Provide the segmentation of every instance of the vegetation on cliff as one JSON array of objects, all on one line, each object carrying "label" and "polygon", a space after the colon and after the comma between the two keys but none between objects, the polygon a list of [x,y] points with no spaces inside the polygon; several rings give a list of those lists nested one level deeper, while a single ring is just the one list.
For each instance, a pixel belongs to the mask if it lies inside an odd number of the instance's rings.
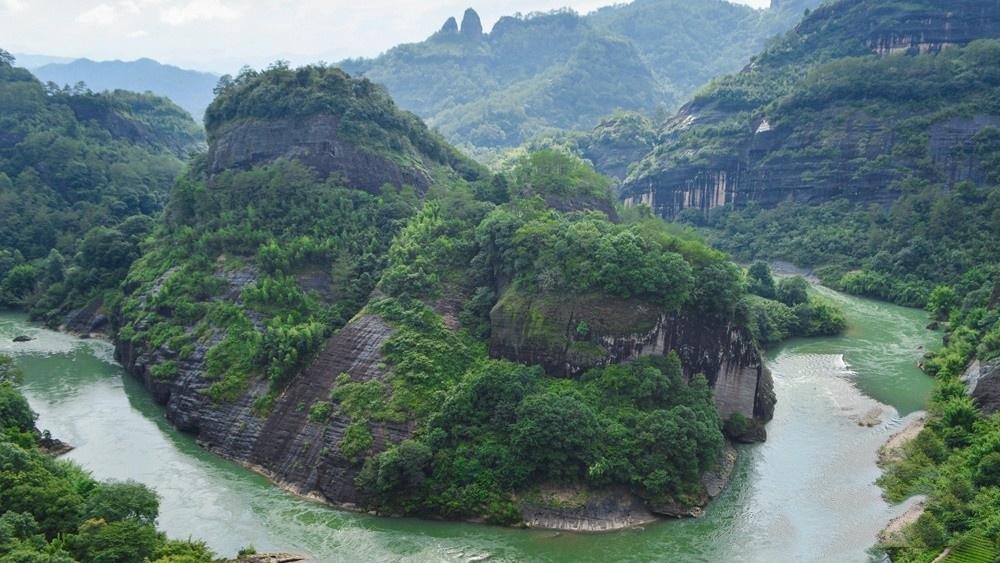
[{"label": "vegetation on cliff", "polygon": [[[759,162],[762,167],[774,163],[774,172],[793,161],[811,164],[801,175],[801,185],[820,184],[835,176],[840,186],[838,193],[814,196],[810,202],[783,201],[774,206],[750,203],[708,210],[690,209],[680,212],[679,219],[705,228],[712,243],[742,259],[779,259],[814,268],[826,284],[851,293],[881,298],[905,305],[923,306],[935,286],[955,284],[966,271],[1000,262],[1000,171],[997,167],[1000,141],[998,94],[1000,90],[1000,41],[982,40],[933,55],[877,57],[873,55],[839,58],[805,71],[788,61],[819,60],[852,53],[863,46],[856,37],[844,43],[855,47],[818,53],[808,39],[822,35],[824,45],[838,45],[835,32],[808,34],[801,30],[761,56],[755,70],[724,79],[693,102],[695,106],[727,107],[726,120],[685,130],[675,143],[657,149],[667,160],[654,165],[652,170],[687,165],[699,159],[713,160],[725,153],[736,159],[742,143],[755,136],[752,125],[765,116],[772,131],[797,130],[807,123],[815,141],[776,150]],[[760,103],[739,102],[743,114],[730,108],[741,85],[759,85],[754,76],[769,69],[781,74],[776,91],[763,97]],[[871,125],[873,134],[857,139],[844,129],[864,123]],[[868,144],[855,156],[837,148],[854,141]],[[956,145],[946,136],[969,136]],[[957,128],[955,133],[941,133],[949,127]],[[891,140],[883,151],[881,140]]]},{"label": "vegetation on cliff", "polygon": [[890,500],[899,501],[915,494],[928,494],[927,509],[899,540],[884,546],[892,553],[894,561],[932,562],[947,546],[959,558],[960,553],[978,551],[979,558],[967,559],[988,561],[1000,556],[1000,414],[983,415],[959,378],[973,359],[985,361],[1000,357],[1000,309],[996,300],[1000,294],[1000,273],[994,267],[991,275],[985,275],[983,270],[968,272],[954,285],[955,291],[935,291],[933,314],[939,319],[947,319],[950,327],[945,346],[930,356],[926,363],[926,371],[937,379],[929,410],[929,420],[918,437],[905,446],[904,455],[888,467],[880,482]]},{"label": "vegetation on cliff", "polygon": [[[544,203],[549,191],[592,196],[595,189],[579,160],[556,152],[526,157],[514,166],[506,203],[499,205],[477,200],[472,191],[455,187],[441,200],[430,200],[393,243],[380,287],[381,293],[366,309],[385,318],[397,331],[383,347],[391,371],[384,385],[345,383],[334,390],[333,400],[347,407],[351,418],[416,420],[418,430],[411,439],[367,457],[358,481],[372,507],[382,511],[488,519],[502,524],[520,521],[513,492],[528,490],[540,483],[582,483],[595,487],[622,483],[647,500],[696,498],[701,491],[700,476],[715,465],[723,441],[721,424],[704,377],[684,378],[676,355],[590,370],[579,379],[554,378],[535,367],[489,357],[483,341],[491,331],[490,311],[513,294],[534,294],[572,300],[594,295],[622,299],[625,309],[644,303],[662,312],[695,311],[729,320],[743,291],[741,274],[725,257],[696,240],[674,236],[661,221],[646,217],[616,225],[599,211],[557,211]],[[459,330],[450,329],[433,307],[439,298],[457,292],[466,296]],[[539,315],[528,339],[558,338],[560,327],[549,327]],[[574,329],[582,338],[591,329],[582,321]]]},{"label": "vegetation on cliff", "polygon": [[149,233],[173,183],[183,166],[182,158],[202,141],[199,129],[184,111],[162,98],[119,91],[97,94],[85,90],[48,88],[40,83],[26,70],[13,66],[13,58],[0,50],[0,284],[0,305],[29,307],[35,316],[57,323],[72,308],[81,306],[96,296],[115,288],[139,253],[138,244]]},{"label": "vegetation on cliff", "polygon": [[[619,223],[609,181],[577,158],[553,150],[524,155],[502,174],[488,178],[396,108],[379,88],[324,67],[291,70],[280,64],[225,84],[207,114],[210,142],[215,142],[231,122],[249,119],[277,121],[313,113],[341,117],[340,127],[358,128],[357,144],[381,142],[380,151],[415,152],[423,162],[438,162],[433,184],[422,198],[408,186],[386,186],[375,196],[334,175],[322,181],[301,162],[281,160],[247,169],[210,174],[200,158],[178,182],[145,255],[130,268],[119,318],[118,341],[162,360],[150,370],[151,377],[168,383],[199,349],[205,353],[198,375],[210,382],[205,392],[216,404],[241,400],[251,392],[255,415],[266,418],[288,384],[305,367],[327,337],[353,319],[375,315],[393,329],[381,348],[386,376],[362,381],[341,373],[327,398],[299,406],[311,424],[347,424],[337,448],[359,474],[357,483],[367,504],[374,509],[511,523],[519,519],[513,493],[541,482],[574,482],[597,487],[621,483],[649,500],[698,498],[701,474],[714,467],[724,438],[707,379],[684,372],[677,356],[591,370],[579,379],[554,378],[540,369],[488,354],[493,310],[502,299],[531,294],[546,299],[617,299],[623,309],[636,308],[660,314],[689,314],[736,323],[737,304],[745,293],[742,271],[684,229],[674,231],[658,219],[636,213]],[[590,367],[603,355],[596,328],[581,320],[573,326],[573,351]],[[413,429],[401,443],[386,443],[373,426],[404,423]],[[542,339],[557,332],[530,304],[524,313],[535,320],[529,338]],[[267,380],[269,392],[250,391]]]},{"label": "vegetation on cliff", "polygon": [[211,551],[202,542],[171,540],[155,528],[160,502],[155,493],[144,485],[134,482],[99,482],[74,463],[55,459],[40,449],[42,436],[35,426],[35,415],[13,382],[18,376],[12,360],[0,355],[0,562],[22,562],[71,563],[75,561],[99,561],[111,563],[129,563],[140,561],[159,563],[198,563],[216,560]]}]

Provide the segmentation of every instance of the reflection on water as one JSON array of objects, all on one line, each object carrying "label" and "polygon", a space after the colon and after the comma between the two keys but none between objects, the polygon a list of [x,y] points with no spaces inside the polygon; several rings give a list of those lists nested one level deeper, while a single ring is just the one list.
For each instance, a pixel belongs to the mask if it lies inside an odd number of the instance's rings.
[{"label": "reflection on water", "polygon": [[[930,382],[915,367],[923,346],[933,343],[936,336],[922,329],[927,319],[919,312],[822,291],[845,307],[852,329],[842,338],[793,341],[769,355],[779,401],[767,443],[744,448],[731,485],[701,519],[657,523],[641,529],[596,535],[514,530],[466,524],[378,518],[336,511],[286,494],[256,474],[202,450],[191,437],[173,429],[142,387],[112,362],[112,348],[105,342],[82,340],[27,325],[23,316],[0,314],[0,352],[13,353],[26,373],[23,389],[40,417],[39,424],[76,447],[68,456],[89,469],[99,478],[135,479],[150,485],[162,496],[160,526],[172,536],[201,538],[222,555],[231,555],[243,545],[307,553],[322,561],[471,561],[489,557],[489,561],[654,561],[864,561],[879,529],[902,509],[885,505],[874,482],[879,473],[873,462],[879,445],[905,421],[898,413],[910,414],[925,402]],[[37,340],[14,345],[12,336],[27,333]],[[858,423],[878,411],[880,421],[867,428]]]}]

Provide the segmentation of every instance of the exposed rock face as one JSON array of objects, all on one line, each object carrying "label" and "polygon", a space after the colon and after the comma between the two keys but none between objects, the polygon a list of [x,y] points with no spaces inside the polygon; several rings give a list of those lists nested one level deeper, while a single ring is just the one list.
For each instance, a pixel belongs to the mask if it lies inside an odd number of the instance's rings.
[{"label": "exposed rock face", "polygon": [[[886,172],[858,173],[858,162],[870,162],[892,151],[895,141],[894,125],[859,111],[845,117],[845,123],[831,151],[836,157],[821,159],[822,166],[808,148],[821,145],[816,132],[810,128],[771,125],[767,118],[758,122],[753,133],[736,146],[736,156],[689,164],[668,166],[637,179],[629,179],[622,188],[622,195],[626,207],[645,203],[661,216],[673,218],[683,209],[709,210],[729,204],[743,206],[751,202],[767,207],[786,201],[816,203],[842,197],[864,204],[888,204],[897,198],[898,193],[886,188],[896,177]],[[968,118],[954,118],[936,124],[929,129],[929,147],[934,166],[942,179],[951,184],[967,180],[979,183],[984,181],[981,164],[970,151],[962,151],[984,128],[1000,126],[1000,116],[976,115]],[[676,135],[702,118],[694,107],[688,107],[672,123]]]},{"label": "exposed rock face", "polygon": [[[969,148],[978,132],[1000,125],[1000,115],[962,115],[924,124],[931,167],[905,145],[909,132],[896,129],[900,122],[917,114],[867,112],[864,106],[812,106],[808,122],[802,123],[777,113],[782,105],[768,105],[772,99],[732,102],[709,95],[688,104],[662,126],[658,145],[625,180],[620,194],[626,206],[647,204],[663,217],[673,218],[684,209],[706,211],[729,204],[740,207],[752,202],[768,208],[786,201],[812,204],[840,197],[861,204],[891,204],[900,194],[890,187],[903,171],[919,170],[929,180],[950,185],[967,180],[980,184],[984,182],[983,168]],[[936,53],[951,46],[964,46],[975,40],[1000,37],[1000,5],[991,0],[880,2],[871,0],[844,0],[822,4],[789,35],[788,45],[838,50],[845,56]],[[753,116],[738,130],[727,131],[725,141],[709,150],[681,141],[683,135],[694,128],[718,123],[744,112]],[[784,60],[780,52],[770,57],[766,54],[744,69],[744,73],[813,64],[814,60]],[[894,167],[878,164],[890,156]],[[620,166],[603,171],[620,174]],[[778,1],[772,7],[788,9]]]},{"label": "exposed rock face", "polygon": [[[168,350],[148,350],[137,348],[129,342],[118,342],[115,355],[128,371],[141,379],[157,401],[165,405],[168,420],[182,430],[196,434],[200,443],[214,451],[257,470],[291,491],[350,508],[359,500],[354,481],[361,466],[340,452],[339,444],[351,419],[335,408],[327,421],[316,422],[309,419],[310,408],[317,402],[328,402],[339,375],[346,374],[354,381],[365,381],[383,377],[381,347],[392,331],[378,316],[360,316],[333,335],[301,375],[295,378],[275,401],[270,413],[264,417],[253,413],[253,402],[256,397],[267,394],[267,381],[258,381],[236,401],[219,403],[213,401],[204,393],[214,382],[206,377],[205,357],[208,347],[222,337],[218,334],[202,342],[188,358],[178,358]],[[407,438],[413,430],[409,425],[372,422],[370,427],[375,451]],[[168,380],[156,379],[150,371],[153,366],[168,360],[177,361],[177,375]]]},{"label": "exposed rock face", "polygon": [[985,2],[975,6],[971,5],[958,10],[923,9],[915,8],[907,13],[889,29],[877,29],[872,31],[867,42],[871,49],[882,56],[900,53],[914,54],[938,52],[943,49],[954,46],[963,45],[977,39],[996,35],[997,18],[1000,8],[994,2],[991,9]]},{"label": "exposed rock face", "polygon": [[688,376],[703,373],[713,388],[716,406],[724,419],[735,413],[762,421],[771,420],[775,400],[771,377],[747,329],[706,317],[698,318],[664,314],[652,305],[616,299],[600,298],[564,300],[544,296],[526,299],[508,294],[492,310],[491,354],[524,363],[542,365],[548,373],[571,377],[580,375],[588,368],[626,362],[648,355],[662,355],[676,350]]},{"label": "exposed rock face", "polygon": [[109,319],[105,312],[102,300],[98,299],[88,304],[84,307],[70,312],[65,318],[61,327],[62,331],[76,334],[87,334],[104,332],[108,327],[109,323]]},{"label": "exposed rock face", "polygon": [[227,123],[214,133],[207,160],[209,172],[215,174],[228,169],[246,169],[282,158],[295,159],[312,168],[323,178],[333,175],[342,176],[351,187],[377,193],[386,184],[397,186],[410,185],[422,192],[431,184],[431,178],[425,168],[419,166],[405,167],[383,156],[359,148],[356,143],[344,139],[339,129],[339,120],[332,115],[319,114],[302,118],[261,120],[249,119]]},{"label": "exposed rock face", "polygon": [[483,27],[478,13],[474,9],[470,8],[465,11],[461,25],[460,33],[464,36],[471,39],[480,39],[483,34]]},{"label": "exposed rock face", "polygon": [[982,362],[977,359],[972,362],[960,379],[966,384],[970,394],[983,414],[988,416],[1000,411],[1000,358]]},{"label": "exposed rock face", "polygon": [[[578,490],[562,487],[557,488],[542,486],[537,499],[525,500],[520,503],[521,512],[525,525],[529,527],[584,532],[597,532],[628,528],[655,521],[657,517],[646,507],[644,502],[624,488],[617,488],[600,491],[590,491],[584,488]],[[583,497],[574,503],[574,496]]]},{"label": "exposed rock face", "polygon": [[449,17],[440,29],[440,33],[449,34],[458,33],[459,29],[457,21],[454,17]]}]

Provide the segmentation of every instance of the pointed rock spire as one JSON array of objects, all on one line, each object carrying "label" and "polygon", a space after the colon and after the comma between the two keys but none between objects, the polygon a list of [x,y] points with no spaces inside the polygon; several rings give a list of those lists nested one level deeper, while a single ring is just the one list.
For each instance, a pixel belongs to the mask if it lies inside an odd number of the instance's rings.
[{"label": "pointed rock spire", "polygon": [[465,11],[461,25],[461,34],[466,37],[479,39],[482,36],[483,30],[481,20],[477,12],[474,9],[470,8]]},{"label": "pointed rock spire", "polygon": [[440,32],[449,34],[458,32],[459,28],[455,17],[449,17],[441,28]]}]

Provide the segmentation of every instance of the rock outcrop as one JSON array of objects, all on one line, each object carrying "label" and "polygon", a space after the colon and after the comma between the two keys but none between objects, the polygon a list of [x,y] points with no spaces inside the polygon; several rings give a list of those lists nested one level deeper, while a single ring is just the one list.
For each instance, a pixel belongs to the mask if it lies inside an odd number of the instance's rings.
[{"label": "rock outcrop", "polygon": [[[195,434],[203,446],[262,473],[292,492],[350,508],[359,500],[354,481],[360,466],[340,451],[339,445],[350,422],[349,417],[334,409],[327,420],[319,421],[310,418],[310,407],[318,402],[328,402],[341,374],[347,374],[353,382],[384,378],[381,347],[392,331],[379,317],[366,315],[354,320],[330,338],[310,364],[275,401],[268,415],[263,417],[255,413],[254,400],[268,392],[267,380],[256,382],[249,391],[233,402],[215,402],[204,393],[214,382],[206,376],[205,355],[212,339],[196,348],[188,358],[180,359],[163,350],[151,351],[138,348],[125,341],[118,342],[115,355],[128,371],[141,379],[157,401],[165,406],[168,420],[182,430]],[[374,450],[407,438],[413,429],[409,425],[372,422],[370,427]],[[151,367],[166,361],[175,361],[178,366],[176,375],[166,380],[156,379]]]},{"label": "rock outcrop", "polygon": [[639,526],[656,520],[657,516],[648,509],[644,502],[626,489],[621,487],[598,491],[592,491],[585,488],[551,487],[543,485],[532,495],[519,501],[520,508],[524,524],[528,527],[583,532],[601,532]]},{"label": "rock outcrop", "polygon": [[334,174],[340,176],[352,187],[376,193],[385,185],[399,186],[408,185],[423,191],[431,184],[431,178],[427,168],[416,162],[411,166],[405,166],[375,152],[360,148],[355,142],[345,139],[340,129],[340,119],[332,115],[318,114],[310,116],[284,119],[244,119],[224,124],[218,131],[213,131],[213,138],[207,159],[209,172],[214,174],[233,169],[248,169],[254,166],[269,163],[281,158],[298,160],[316,171],[322,179]]},{"label": "rock outcrop", "polygon": [[969,393],[982,413],[988,416],[1000,411],[1000,357],[984,362],[977,359],[972,362],[960,378],[966,384]]},{"label": "rock outcrop", "polygon": [[714,390],[715,402],[722,418],[726,418],[735,413],[762,421],[771,420],[775,401],[771,377],[747,329],[708,317],[689,317],[665,314],[652,304],[602,297],[564,299],[554,296],[524,296],[508,290],[491,312],[492,327],[490,349],[492,355],[523,363],[542,365],[547,373],[569,377],[578,376],[589,368],[631,361],[643,356],[677,352],[688,376],[703,373]]},{"label": "rock outcrop", "polygon": [[74,310],[66,315],[61,325],[60,330],[74,334],[84,334],[103,333],[110,328],[110,321],[101,299],[96,299],[81,308]]},{"label": "rock outcrop", "polygon": [[473,9],[469,7],[464,13],[460,29],[461,36],[471,39],[481,39],[483,35],[483,27],[478,13]]}]

